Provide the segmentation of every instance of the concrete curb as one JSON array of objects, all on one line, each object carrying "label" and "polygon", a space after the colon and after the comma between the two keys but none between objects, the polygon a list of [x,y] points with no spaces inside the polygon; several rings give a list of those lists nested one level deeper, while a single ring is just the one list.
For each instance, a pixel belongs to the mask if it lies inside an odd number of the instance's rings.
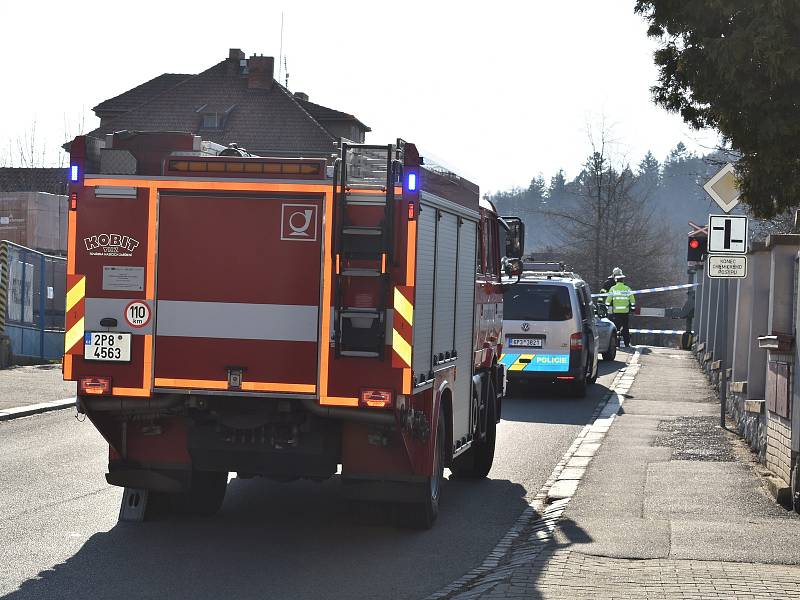
[{"label": "concrete curb", "polygon": [[76,405],[76,397],[59,400],[23,406],[0,410],[0,421],[8,421],[14,419],[72,407]]}]

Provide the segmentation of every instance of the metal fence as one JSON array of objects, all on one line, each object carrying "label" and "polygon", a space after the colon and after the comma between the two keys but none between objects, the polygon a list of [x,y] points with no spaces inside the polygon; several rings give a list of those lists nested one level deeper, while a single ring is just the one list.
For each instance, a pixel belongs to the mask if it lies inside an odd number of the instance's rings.
[{"label": "metal fence", "polygon": [[63,350],[66,266],[66,258],[46,254],[5,240],[0,240],[0,334],[10,338],[12,354],[16,362],[42,361],[61,358]]}]

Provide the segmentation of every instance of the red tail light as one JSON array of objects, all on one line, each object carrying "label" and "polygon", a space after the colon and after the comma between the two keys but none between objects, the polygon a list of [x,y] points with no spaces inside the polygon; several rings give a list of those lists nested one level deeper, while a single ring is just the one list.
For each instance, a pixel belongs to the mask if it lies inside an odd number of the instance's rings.
[{"label": "red tail light", "polygon": [[557,376],[556,379],[559,380],[573,380],[576,378],[573,376]]},{"label": "red tail light", "polygon": [[77,209],[77,193],[73,192],[70,196],[70,210],[74,210],[73,211]]},{"label": "red tail light", "polygon": [[111,393],[111,379],[106,377],[82,377],[79,381],[79,390],[81,394],[92,395],[107,395]]},{"label": "red tail light", "polygon": [[414,202],[409,202],[408,205],[408,220],[411,221],[415,220],[416,216],[416,211]]},{"label": "red tail light", "polygon": [[392,403],[393,395],[391,390],[373,389],[365,389],[361,391],[361,405],[365,407],[376,408],[392,408]]},{"label": "red tail light", "polygon": [[570,336],[570,350],[583,350],[583,335],[580,331]]}]

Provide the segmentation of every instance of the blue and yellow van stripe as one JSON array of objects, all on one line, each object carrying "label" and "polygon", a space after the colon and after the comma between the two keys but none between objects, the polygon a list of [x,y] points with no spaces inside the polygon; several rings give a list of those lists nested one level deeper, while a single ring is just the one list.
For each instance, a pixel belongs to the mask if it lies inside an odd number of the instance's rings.
[{"label": "blue and yellow van stripe", "polygon": [[508,372],[517,372],[521,371],[526,372],[565,372],[569,370],[569,354],[535,353],[502,353],[499,363],[504,365]]}]

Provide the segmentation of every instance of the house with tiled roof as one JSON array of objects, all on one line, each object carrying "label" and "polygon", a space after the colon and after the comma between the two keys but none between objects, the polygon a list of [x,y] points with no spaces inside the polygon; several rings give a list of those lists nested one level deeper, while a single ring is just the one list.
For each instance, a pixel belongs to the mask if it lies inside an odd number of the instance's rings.
[{"label": "house with tiled roof", "polygon": [[240,49],[231,49],[227,58],[197,75],[177,74],[163,74],[128,91],[98,104],[93,110],[100,119],[100,126],[87,135],[96,137],[122,130],[141,131],[184,131],[199,135],[204,139],[224,145],[236,144],[254,154],[276,156],[300,154],[304,156],[333,158],[342,139],[362,143],[369,128],[353,115],[311,102],[307,94],[299,92],[292,93],[275,79],[274,57],[252,55],[248,60]]}]

